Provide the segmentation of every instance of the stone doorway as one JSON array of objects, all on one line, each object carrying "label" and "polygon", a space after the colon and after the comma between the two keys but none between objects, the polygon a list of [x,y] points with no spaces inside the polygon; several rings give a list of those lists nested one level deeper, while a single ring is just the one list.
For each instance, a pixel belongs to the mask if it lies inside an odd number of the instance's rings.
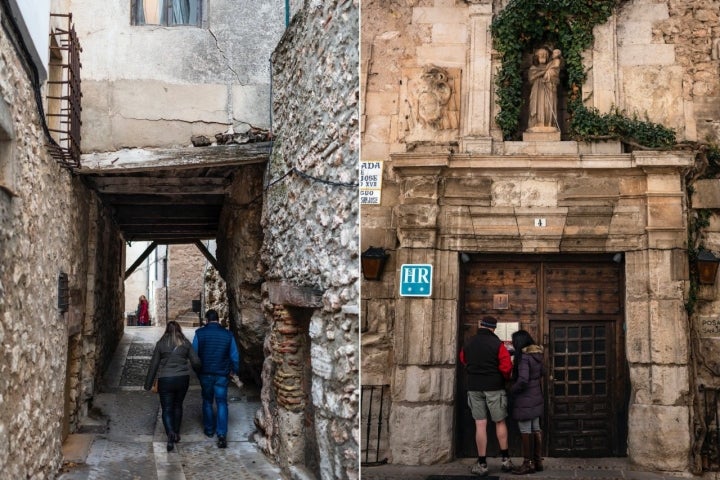
[{"label": "stone doorway", "polygon": [[[545,348],[547,374],[544,386],[546,405],[542,426],[546,434],[546,453],[552,456],[622,456],[626,454],[628,387],[627,369],[624,351],[624,266],[611,254],[597,255],[473,255],[461,267],[461,290],[459,324],[459,347],[477,331],[479,319],[486,315],[498,317],[497,335],[504,340],[509,340],[512,332],[518,328],[528,330],[536,341]],[[466,403],[467,389],[464,367],[459,366],[457,381],[456,426],[456,457],[473,457],[477,455],[474,440],[474,423]],[[518,431],[515,422],[510,419],[509,424],[511,453],[519,456]],[[499,455],[499,448],[491,426],[488,438],[488,455]]]}]

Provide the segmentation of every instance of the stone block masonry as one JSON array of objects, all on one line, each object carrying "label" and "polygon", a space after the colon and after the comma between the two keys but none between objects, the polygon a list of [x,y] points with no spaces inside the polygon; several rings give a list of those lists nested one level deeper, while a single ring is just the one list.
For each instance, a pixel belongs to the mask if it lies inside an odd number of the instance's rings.
[{"label": "stone block masonry", "polygon": [[[48,155],[32,83],[22,57],[15,48],[21,42],[2,27],[0,31],[0,117],[10,118],[11,122],[2,122],[0,138],[0,301],[0,406],[0,478],[53,479],[62,462],[61,447],[65,435],[77,428],[77,419],[84,414],[94,393],[96,377],[108,362],[122,331],[121,239],[92,192]],[[58,310],[58,277],[61,272],[69,276],[70,308],[64,314]],[[5,27],[6,12],[0,8]]]},{"label": "stone block masonry", "polygon": [[[305,468],[325,480],[358,478],[358,401],[359,397],[358,318],[358,222],[357,175],[359,132],[358,109],[358,2],[339,0],[305,5],[296,15],[273,55],[273,114],[276,139],[268,170],[268,178],[271,182],[293,171],[266,191],[263,212],[264,239],[261,252],[261,270],[266,282],[282,282],[287,295],[269,295],[266,317],[271,316],[273,340],[267,343],[272,361],[263,374],[264,425],[282,421],[282,428],[271,428],[274,437],[267,442],[289,459],[285,469],[291,472]],[[287,365],[295,356],[280,353],[295,348],[305,352],[312,371],[303,370],[302,382],[298,377],[302,365]],[[311,454],[301,451],[292,426],[306,427],[303,437]],[[307,334],[299,333],[297,318],[306,318]],[[302,293],[308,290],[319,291],[319,302]],[[290,324],[284,315],[272,315],[286,310],[295,318]],[[298,327],[297,335],[290,334]]]}]

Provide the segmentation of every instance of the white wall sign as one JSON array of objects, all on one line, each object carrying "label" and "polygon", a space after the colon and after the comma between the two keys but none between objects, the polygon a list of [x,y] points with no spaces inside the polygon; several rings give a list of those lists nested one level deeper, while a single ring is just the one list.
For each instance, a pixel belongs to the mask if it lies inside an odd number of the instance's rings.
[{"label": "white wall sign", "polygon": [[383,169],[383,161],[368,161],[366,162],[361,162],[360,171],[360,204],[377,205],[381,203],[382,173]]}]

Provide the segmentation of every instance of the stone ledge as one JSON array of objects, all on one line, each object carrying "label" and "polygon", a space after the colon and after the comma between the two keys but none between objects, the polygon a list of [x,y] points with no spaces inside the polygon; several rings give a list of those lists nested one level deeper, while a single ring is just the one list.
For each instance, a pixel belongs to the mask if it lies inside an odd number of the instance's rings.
[{"label": "stone ledge", "polygon": [[63,460],[66,462],[85,463],[87,457],[93,442],[95,438],[95,434],[70,434],[62,445]]},{"label": "stone ledge", "polygon": [[280,305],[309,308],[323,308],[322,298],[323,292],[317,288],[297,286],[284,281],[270,281],[265,284],[267,289],[270,302],[276,305]]}]

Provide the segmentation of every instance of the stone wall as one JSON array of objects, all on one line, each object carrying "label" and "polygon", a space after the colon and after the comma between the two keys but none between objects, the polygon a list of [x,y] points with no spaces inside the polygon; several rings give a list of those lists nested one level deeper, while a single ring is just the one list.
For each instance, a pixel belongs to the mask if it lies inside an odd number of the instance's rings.
[{"label": "stone wall", "polygon": [[[0,461],[3,476],[9,478],[53,478],[60,465],[63,436],[74,429],[94,392],[94,382],[109,358],[122,331],[121,239],[106,218],[92,193],[86,189],[80,180],[61,168],[48,156],[32,84],[7,30],[0,30],[0,132],[0,208],[0,403],[5,406],[0,413]],[[70,306],[67,314],[58,311],[58,277],[61,272],[68,274]],[[7,24],[6,11],[0,9],[4,28]],[[70,377],[67,383],[71,391],[65,391],[67,373]]]},{"label": "stone wall", "polygon": [[[370,246],[386,248],[391,255],[381,282],[362,282],[362,384],[391,385],[392,404],[387,454],[394,463],[434,463],[452,459],[453,427],[459,272],[459,253],[625,252],[626,278],[625,306],[627,326],[625,345],[631,387],[628,452],[632,460],[648,467],[672,471],[687,471],[693,432],[693,375],[687,317],[684,307],[688,285],[686,232],[688,215],[683,169],[692,164],[692,153],[629,152],[618,143],[504,142],[494,121],[497,112],[493,73],[500,63],[488,31],[492,20],[509,2],[471,1],[367,2],[362,5],[362,161],[384,161],[381,205],[362,205],[362,251]],[[717,24],[717,1],[625,1],[607,23],[595,28],[595,45],[583,55],[588,77],[582,93],[587,104],[606,113],[612,106],[676,129],[678,141],[716,141],[720,57]],[[412,123],[412,81],[428,65],[446,70],[459,110],[448,109],[447,116],[459,115],[459,129],[452,122],[418,130]],[[431,263],[445,280],[430,299],[399,299],[397,271],[403,263]],[[418,419],[441,439],[427,443],[427,436],[407,427],[409,418]],[[548,223],[542,233],[533,228],[532,219],[541,213]],[[715,245],[717,226],[713,216],[708,242]],[[713,317],[717,305],[703,305],[706,318]],[[660,433],[649,428],[660,422],[669,429]]]},{"label": "stone wall", "polygon": [[[226,297],[225,305],[219,311],[221,319],[228,319],[236,336],[241,355],[242,368],[241,377],[251,378],[259,385],[261,372],[264,359],[263,346],[270,322],[263,316],[261,294],[262,277],[258,270],[258,262],[263,235],[260,221],[262,209],[262,199],[264,165],[244,166],[228,190],[228,197],[221,214],[220,228],[218,234],[217,259],[220,270],[220,274],[225,281]],[[219,291],[214,301],[220,302],[222,297]],[[213,302],[208,302],[208,309]]]},{"label": "stone wall", "polygon": [[[256,420],[263,429],[261,444],[289,472],[309,470],[324,479],[358,478],[358,367],[358,217],[357,194],[358,126],[357,42],[358,4],[352,1],[312,2],[297,13],[273,55],[273,115],[276,138],[268,170],[268,186],[263,207],[264,238],[261,257],[267,315],[271,321],[271,334],[266,341],[266,358],[263,373],[263,409]],[[296,361],[310,363],[310,370],[290,366],[281,357],[285,347],[298,357]]]},{"label": "stone wall", "polygon": [[227,289],[226,283],[217,270],[213,266],[209,265],[205,271],[204,290],[205,311],[210,309],[214,309],[218,312],[221,322],[228,321],[229,317]]},{"label": "stone wall", "polygon": [[[125,321],[124,316],[124,288],[123,284],[125,259],[123,238],[117,229],[110,215],[97,200],[91,206],[89,213],[87,245],[80,248],[87,249],[88,276],[86,289],[88,297],[85,306],[86,315],[82,331],[87,350],[85,360],[94,359],[95,369],[91,384],[90,377],[84,377],[86,394],[84,400],[90,401],[95,390],[92,385],[100,385],[102,377],[123,334]],[[92,192],[85,190],[84,195],[95,196]]]},{"label": "stone wall", "polygon": [[[207,260],[196,245],[170,245],[168,259],[169,279],[169,320],[177,320],[184,316],[188,318],[197,317],[197,313],[192,313],[192,300],[200,300],[203,288],[204,274]],[[161,324],[164,324],[164,318],[160,318]]]}]

